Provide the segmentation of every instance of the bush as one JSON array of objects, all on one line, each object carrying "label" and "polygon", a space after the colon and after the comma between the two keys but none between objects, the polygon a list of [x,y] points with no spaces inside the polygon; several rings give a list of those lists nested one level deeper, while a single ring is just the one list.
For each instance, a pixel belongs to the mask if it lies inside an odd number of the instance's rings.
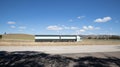
[{"label": "bush", "polygon": [[2,35],[0,35],[0,39],[2,39]]}]

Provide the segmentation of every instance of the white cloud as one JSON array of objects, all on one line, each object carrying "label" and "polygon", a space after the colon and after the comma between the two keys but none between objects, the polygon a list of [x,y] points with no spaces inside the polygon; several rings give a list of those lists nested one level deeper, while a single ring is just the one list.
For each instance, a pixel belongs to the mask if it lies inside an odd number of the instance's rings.
[{"label": "white cloud", "polygon": [[[99,27],[95,27],[91,25],[85,26],[84,26],[81,28],[75,26],[71,26],[59,25],[50,25],[45,28],[48,30],[52,30],[56,31],[63,30],[68,31],[72,30],[73,31],[77,33],[75,34],[82,34],[90,32],[91,30],[97,30],[101,28]],[[93,32],[94,31],[92,31],[92,32]]]},{"label": "white cloud", "polygon": [[77,29],[75,33],[76,35],[84,33],[86,30],[82,29],[78,30]]},{"label": "white cloud", "polygon": [[85,30],[83,29],[78,30],[81,32],[85,32]]},{"label": "white cloud", "polygon": [[79,16],[76,18],[81,19],[85,17],[86,16]]},{"label": "white cloud", "polygon": [[63,25],[61,26],[55,25],[51,25],[49,26],[45,29],[50,30],[78,30],[80,28],[73,26],[67,26]]},{"label": "white cloud", "polygon": [[95,22],[99,22],[99,23],[103,22],[107,22],[113,19],[110,17],[105,17],[103,18],[99,18],[93,21]]},{"label": "white cloud", "polygon": [[51,26],[49,26],[48,25],[47,30],[62,30],[63,28],[59,26],[55,25]]},{"label": "white cloud", "polygon": [[70,27],[64,27],[64,29],[70,29]]},{"label": "white cloud", "polygon": [[20,26],[19,29],[23,29],[22,30],[27,28],[25,27],[27,26]]},{"label": "white cloud", "polygon": [[76,34],[90,34],[88,33],[92,30],[97,30],[101,28],[99,27],[95,27],[90,25],[88,26],[84,26],[81,28],[82,29],[76,30]]},{"label": "white cloud", "polygon": [[83,26],[83,29],[86,30],[91,30],[96,29],[92,26],[90,25],[88,26]]},{"label": "white cloud", "polygon": [[12,21],[8,21],[7,24],[16,24],[16,22]]},{"label": "white cloud", "polygon": [[83,26],[83,29],[86,30],[96,30],[101,28],[99,27],[95,27],[90,25],[88,26]]},{"label": "white cloud", "polygon": [[88,26],[88,29],[91,30],[96,29],[92,26]]},{"label": "white cloud", "polygon": [[80,28],[73,26],[68,26],[62,25],[63,30],[64,29],[71,30],[76,30]]},{"label": "white cloud", "polygon": [[83,26],[84,31],[85,30],[88,30],[88,27],[87,26]]},{"label": "white cloud", "polygon": [[16,26],[10,26],[10,28],[16,28]]},{"label": "white cloud", "polygon": [[75,30],[79,28],[77,27],[70,27],[71,30]]}]

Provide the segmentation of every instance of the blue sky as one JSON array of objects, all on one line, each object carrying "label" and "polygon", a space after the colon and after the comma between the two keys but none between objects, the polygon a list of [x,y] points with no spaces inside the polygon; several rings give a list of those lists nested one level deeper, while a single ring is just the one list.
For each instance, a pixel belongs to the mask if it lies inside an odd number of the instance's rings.
[{"label": "blue sky", "polygon": [[16,33],[35,34],[70,34],[68,35],[75,34],[86,34],[84,35],[95,34],[97,35],[102,34],[109,34],[120,35],[120,30],[119,32],[120,26],[120,0],[0,0],[0,34],[3,34],[4,32],[11,33]]}]

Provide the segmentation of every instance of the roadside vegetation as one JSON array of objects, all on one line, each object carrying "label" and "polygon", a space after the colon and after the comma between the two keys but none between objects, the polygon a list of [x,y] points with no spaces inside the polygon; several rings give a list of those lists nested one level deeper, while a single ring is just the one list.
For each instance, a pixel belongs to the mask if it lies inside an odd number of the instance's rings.
[{"label": "roadside vegetation", "polygon": [[5,35],[0,35],[1,42],[2,41],[11,42],[11,41],[13,42],[22,41],[20,42],[25,41],[34,41],[34,35],[24,34],[3,34]]},{"label": "roadside vegetation", "polygon": [[0,35],[0,46],[66,46],[71,45],[69,46],[80,45],[120,45],[120,36],[114,35],[79,35],[82,37],[82,41],[78,42],[35,42],[34,37],[34,35],[22,34],[7,34],[3,35]]}]

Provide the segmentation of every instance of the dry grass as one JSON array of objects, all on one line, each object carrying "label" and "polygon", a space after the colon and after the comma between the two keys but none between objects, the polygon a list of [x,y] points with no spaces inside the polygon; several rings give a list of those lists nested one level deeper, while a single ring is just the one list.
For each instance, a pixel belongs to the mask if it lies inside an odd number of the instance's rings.
[{"label": "dry grass", "polygon": [[2,37],[2,40],[12,40],[10,39],[15,40],[34,40],[34,35],[24,34],[4,34],[6,35],[2,35],[1,39]]},{"label": "dry grass", "polygon": [[0,42],[0,46],[12,46],[10,45],[15,46],[66,46],[70,45],[68,46],[79,45],[120,45],[120,40],[104,40],[90,39],[86,39],[80,42],[40,42],[28,41],[24,41],[20,40],[22,41],[8,40],[10,41],[5,40],[1,40]]}]

